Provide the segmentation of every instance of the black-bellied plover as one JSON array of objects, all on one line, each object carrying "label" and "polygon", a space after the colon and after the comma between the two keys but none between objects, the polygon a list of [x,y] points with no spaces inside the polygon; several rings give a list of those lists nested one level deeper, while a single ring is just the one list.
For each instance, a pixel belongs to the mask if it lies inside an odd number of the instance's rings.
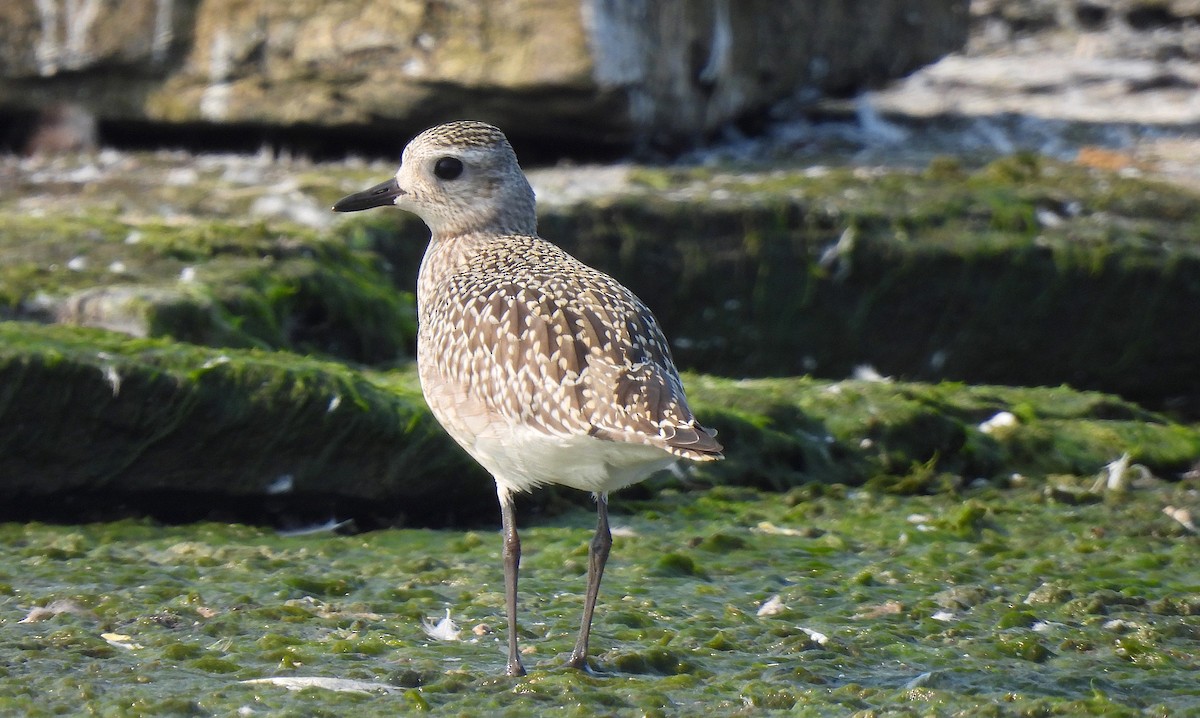
[{"label": "black-bellied plover", "polygon": [[396,177],[336,202],[333,210],[346,213],[391,204],[418,215],[432,230],[418,278],[418,374],[429,407],[451,437],[495,477],[502,517],[509,675],[524,675],[517,642],[516,606],[520,542],[513,516],[513,493],[552,483],[592,492],[598,508],[598,525],[590,546],[582,625],[569,664],[586,670],[590,626],[600,582],[612,542],[607,515],[607,493],[637,482],[681,457],[699,461],[721,459],[721,445],[694,419],[667,344],[654,316],[630,290],[537,235],[534,194],[505,135],[491,124],[460,120],[426,130],[407,144]]}]

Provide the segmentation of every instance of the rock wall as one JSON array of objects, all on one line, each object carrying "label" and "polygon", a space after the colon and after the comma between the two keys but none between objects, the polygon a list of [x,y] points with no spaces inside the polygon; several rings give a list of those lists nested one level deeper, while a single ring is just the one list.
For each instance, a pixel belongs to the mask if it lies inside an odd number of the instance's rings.
[{"label": "rock wall", "polygon": [[775,0],[663,2],[644,0],[513,0],[509,2],[406,0],[349,0],[345,2],[234,0],[13,0],[0,7],[0,113],[72,103],[105,120],[329,127],[375,125],[411,130],[451,117],[475,116],[501,124],[512,134],[615,144],[687,143],[736,119],[759,114],[780,102],[855,89],[901,75],[960,47],[967,40],[967,0]]}]

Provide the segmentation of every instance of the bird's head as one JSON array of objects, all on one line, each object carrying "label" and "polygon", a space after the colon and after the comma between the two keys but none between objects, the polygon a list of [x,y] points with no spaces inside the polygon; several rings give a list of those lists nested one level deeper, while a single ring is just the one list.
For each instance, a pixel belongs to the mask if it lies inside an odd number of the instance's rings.
[{"label": "bird's head", "polygon": [[392,179],[339,200],[332,208],[338,212],[351,212],[392,204],[417,215],[429,226],[434,236],[454,236],[476,232],[535,234],[536,230],[534,194],[505,135],[497,128],[478,121],[456,121],[431,128],[413,138],[404,150],[401,165]]}]

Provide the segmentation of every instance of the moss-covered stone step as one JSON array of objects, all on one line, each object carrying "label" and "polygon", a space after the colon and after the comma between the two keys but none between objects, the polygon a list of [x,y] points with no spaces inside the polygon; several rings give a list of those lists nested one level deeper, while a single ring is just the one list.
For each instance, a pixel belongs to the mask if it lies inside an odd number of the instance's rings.
[{"label": "moss-covered stone step", "polygon": [[[656,311],[684,368],[729,376],[847,376],[861,363],[902,379],[1036,386],[1066,383],[1200,415],[1200,272],[1200,197],[1191,189],[1023,154],[976,166],[942,158],[921,169],[819,167],[609,168],[584,198],[556,189],[553,174],[542,177],[541,233],[631,286]],[[417,218],[398,211],[365,212],[321,230],[298,226],[288,209],[305,209],[307,221],[321,227],[331,201],[392,171],[390,166],[331,166],[139,155],[15,174],[14,193],[0,193],[0,316],[68,319],[208,344],[290,349],[385,365],[412,345],[411,290],[429,233]]]},{"label": "moss-covered stone step", "polygon": [[[872,364],[881,374],[926,381],[950,380],[1025,386],[1065,384],[1104,391],[1155,404],[1200,407],[1200,274],[1200,197],[1193,191],[1150,180],[1022,154],[972,168],[947,157],[919,170],[896,168],[839,168],[791,169],[733,168],[633,169],[626,191],[581,203],[544,206],[539,231],[586,261],[619,277],[653,308],[671,338],[678,363],[693,370],[728,376],[849,376],[857,365]],[[371,236],[405,282],[414,275],[423,227],[398,213],[380,212],[338,229],[349,237]]]},{"label": "moss-covered stone step", "polygon": [[0,317],[26,318],[108,328],[137,336],[160,336],[216,346],[275,348],[321,353],[369,363],[386,363],[410,355],[416,325],[412,294],[395,288],[377,255],[293,226],[211,220],[122,219],[100,212],[79,216],[39,216],[0,212]]},{"label": "moss-covered stone step", "polygon": [[1200,460],[1200,427],[1181,424],[1112,395],[1060,387],[1027,388],[945,382],[936,384],[871,380],[826,381],[804,377],[736,381],[696,375],[686,382],[694,405],[704,420],[720,430],[718,437],[728,448],[726,461],[696,468],[715,482],[781,490],[809,480],[855,485],[864,483],[895,494],[955,490],[965,482],[981,478],[1006,482],[1018,476],[1092,475],[1127,453],[1131,461],[1164,478],[1176,478]]},{"label": "moss-covered stone step", "polygon": [[[119,497],[139,506],[154,501],[160,511],[171,514],[170,500],[193,501],[205,496],[226,496],[229,514],[237,515],[242,500],[250,512],[261,511],[262,499],[334,512],[341,503],[347,512],[378,511],[395,516],[417,514],[422,521],[443,521],[494,508],[494,490],[488,477],[448,440],[427,409],[410,373],[365,374],[339,364],[281,352],[215,349],[157,339],[137,339],[97,329],[0,322],[0,488],[11,511],[23,500],[45,506],[74,495]],[[188,505],[180,505],[177,514],[188,519]]]},{"label": "moss-covered stone step", "polygon": [[543,219],[543,232],[572,244],[569,248],[627,280],[658,312],[684,365],[727,376],[816,374],[840,379],[865,362],[884,374],[913,379],[1034,386],[1068,384],[1159,403],[1181,398],[1200,403],[1200,311],[1200,196],[1179,187],[1029,156],[1015,156],[970,170],[951,160],[938,161],[922,171],[846,169],[741,175],[700,170],[639,172],[653,193]]},{"label": "moss-covered stone step", "polygon": [[[441,430],[424,405],[411,368],[375,373],[289,353],[210,348],[83,328],[0,322],[0,503],[9,515],[44,513],[48,507],[104,512],[103,502],[119,502],[187,519],[218,506],[231,515],[254,515],[268,507],[431,523],[494,517],[493,483]],[[728,460],[686,469],[682,477],[665,473],[657,482],[747,485],[782,490],[807,482],[870,484],[881,490],[912,493],[956,489],[965,479],[1092,473],[1125,453],[1160,476],[1171,477],[1200,458],[1200,432],[1111,396],[1069,390],[802,379],[732,380],[690,375],[687,384],[702,421],[719,429]]]}]

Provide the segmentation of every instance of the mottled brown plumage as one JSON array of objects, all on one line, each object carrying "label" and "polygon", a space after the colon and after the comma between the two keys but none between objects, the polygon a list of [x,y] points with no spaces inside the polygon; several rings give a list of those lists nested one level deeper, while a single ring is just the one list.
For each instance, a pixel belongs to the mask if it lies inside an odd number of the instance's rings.
[{"label": "mottled brown plumage", "polygon": [[433,233],[418,277],[418,372],[429,407],[451,436],[495,477],[502,509],[509,608],[509,674],[524,673],[516,648],[515,607],[519,541],[512,518],[512,493],[557,483],[595,493],[600,520],[592,545],[584,620],[571,664],[585,668],[591,616],[610,541],[607,519],[607,492],[637,482],[680,457],[701,461],[719,459],[722,446],[694,419],[664,336],[649,309],[623,285],[537,236],[533,193],[506,138],[498,129],[480,122],[455,122],[430,129],[410,141],[395,179],[341,200],[334,210],[352,211],[390,203],[418,214]]},{"label": "mottled brown plumage", "polygon": [[[439,277],[422,277],[420,303],[421,376],[429,392],[438,394],[446,387],[479,403],[489,422],[517,423],[553,435],[583,435],[658,447],[676,456],[707,459],[721,447],[694,421],[664,338],[649,310],[627,288],[541,239],[526,235],[500,235],[472,242],[456,268]],[[461,443],[471,444],[473,431],[451,431]],[[502,477],[514,483],[523,483],[519,477]]]}]

